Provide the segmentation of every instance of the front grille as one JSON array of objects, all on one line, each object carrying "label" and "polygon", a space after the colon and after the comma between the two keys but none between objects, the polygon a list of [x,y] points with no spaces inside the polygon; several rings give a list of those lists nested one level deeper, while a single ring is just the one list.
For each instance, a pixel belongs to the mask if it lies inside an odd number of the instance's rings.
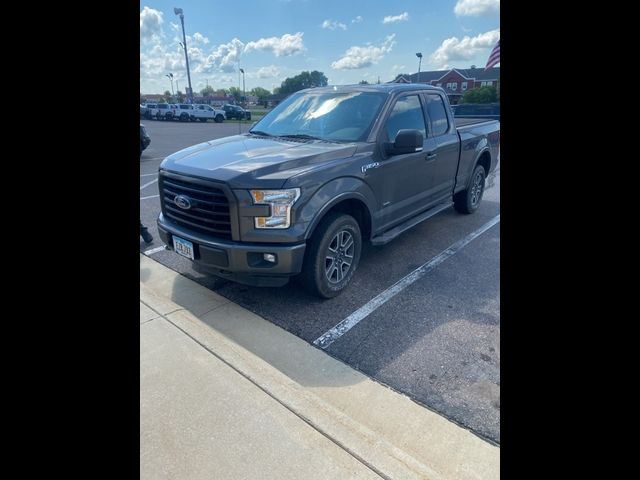
[{"label": "front grille", "polygon": [[[174,223],[183,227],[221,239],[232,239],[229,201],[223,190],[214,184],[201,180],[193,180],[188,177],[179,177],[173,175],[160,175],[159,182],[163,214]],[[192,207],[186,210],[179,207],[173,202],[177,195],[183,195],[189,198]]]}]

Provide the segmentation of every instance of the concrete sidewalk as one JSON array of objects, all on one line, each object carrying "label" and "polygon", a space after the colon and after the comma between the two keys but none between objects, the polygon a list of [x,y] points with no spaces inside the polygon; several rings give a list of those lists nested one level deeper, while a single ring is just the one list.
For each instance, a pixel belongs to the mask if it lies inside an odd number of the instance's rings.
[{"label": "concrete sidewalk", "polygon": [[142,479],[345,479],[357,478],[424,479],[499,479],[499,449],[433,412],[380,384],[267,321],[141,254],[140,259],[140,458]]}]

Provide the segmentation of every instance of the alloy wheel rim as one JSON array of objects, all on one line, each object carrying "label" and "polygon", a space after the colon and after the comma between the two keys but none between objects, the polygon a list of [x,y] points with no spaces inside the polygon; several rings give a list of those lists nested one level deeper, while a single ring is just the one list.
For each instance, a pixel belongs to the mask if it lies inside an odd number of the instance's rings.
[{"label": "alloy wheel rim", "polygon": [[482,191],[483,187],[482,183],[482,175],[479,171],[474,178],[474,179],[471,191],[471,202],[474,207],[479,201]]},{"label": "alloy wheel rim", "polygon": [[333,238],[329,244],[325,257],[325,275],[328,281],[332,284],[340,283],[348,274],[352,267],[355,250],[355,242],[352,234],[345,230],[340,230]]}]

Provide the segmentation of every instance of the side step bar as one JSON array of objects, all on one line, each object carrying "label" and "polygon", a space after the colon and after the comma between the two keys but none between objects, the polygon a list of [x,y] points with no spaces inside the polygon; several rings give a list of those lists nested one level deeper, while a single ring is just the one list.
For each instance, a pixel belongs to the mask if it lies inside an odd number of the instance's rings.
[{"label": "side step bar", "polygon": [[371,244],[375,246],[385,245],[407,230],[424,221],[432,217],[446,209],[453,206],[453,202],[445,202],[435,206],[428,210],[412,218],[388,231],[371,239]]}]

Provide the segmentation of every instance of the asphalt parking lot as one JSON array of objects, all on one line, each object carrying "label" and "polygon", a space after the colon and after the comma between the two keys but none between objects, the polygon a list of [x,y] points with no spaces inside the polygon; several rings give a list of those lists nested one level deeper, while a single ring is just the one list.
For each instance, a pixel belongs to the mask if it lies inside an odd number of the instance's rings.
[{"label": "asphalt parking lot", "polygon": [[[337,298],[323,301],[306,293],[295,281],[282,288],[258,288],[245,286],[201,274],[193,269],[190,261],[162,248],[154,222],[160,210],[157,185],[157,169],[163,158],[171,153],[194,144],[247,131],[251,125],[228,121],[221,123],[187,123],[144,120],[152,143],[140,158],[140,216],[154,237],[154,243],[147,246],[141,241],[140,250],[161,263],[226,297],[303,339],[359,370],[490,441],[500,444],[500,294],[499,290],[500,236],[500,179],[499,168],[488,180],[483,202],[475,215],[460,215],[451,208],[412,229],[385,246],[364,246],[358,270],[348,290]],[[332,342],[326,346],[317,341],[329,333],[339,331],[343,334],[331,336]],[[346,319],[359,319],[347,329],[333,329]],[[392,293],[386,290],[398,283]],[[417,268],[419,273],[406,279]]]}]

